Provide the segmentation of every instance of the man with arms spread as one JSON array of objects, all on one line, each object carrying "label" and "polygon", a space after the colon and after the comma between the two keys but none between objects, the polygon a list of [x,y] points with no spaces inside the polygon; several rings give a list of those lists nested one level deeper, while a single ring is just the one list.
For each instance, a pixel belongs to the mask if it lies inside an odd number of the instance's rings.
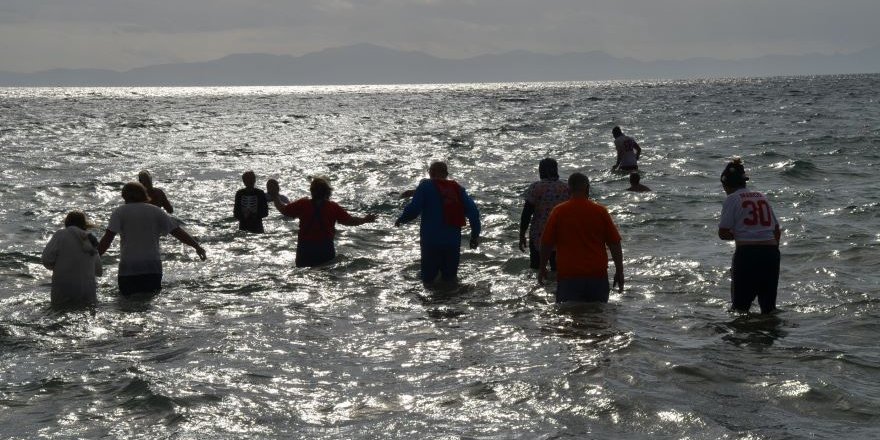
[{"label": "man with arms spread", "polygon": [[635,171],[639,169],[637,163],[641,153],[641,148],[632,137],[627,136],[623,134],[619,126],[615,126],[612,131],[617,156],[616,161],[612,168],[612,171],[620,170],[623,171]]},{"label": "man with arms spread", "polygon": [[429,168],[429,179],[423,179],[416,189],[413,198],[396,221],[395,226],[411,221],[420,216],[421,277],[424,284],[433,283],[439,274],[443,281],[450,282],[457,280],[457,273],[460,260],[461,232],[467,218],[471,228],[470,249],[477,249],[481,228],[479,212],[474,202],[463,187],[453,180],[448,180],[448,168],[445,162],[433,162]]},{"label": "man with arms spread", "polygon": [[723,205],[718,233],[719,238],[723,240],[734,240],[736,245],[731,270],[732,280],[731,289],[732,309],[741,312],[748,312],[756,296],[762,313],[770,313],[776,309],[776,302],[780,263],[779,241],[781,237],[781,229],[778,221],[764,194],[746,189],[747,177],[740,158],[736,158],[728,163],[721,176],[722,185],[727,197]]},{"label": "man with arms spread", "polygon": [[581,173],[574,173],[568,179],[571,195],[569,200],[556,206],[550,214],[541,239],[541,258],[538,279],[542,285],[547,275],[546,264],[555,246],[557,256],[558,278],[556,296],[556,302],[578,301],[583,302],[607,302],[609,297],[607,246],[610,251],[615,265],[614,284],[622,292],[624,285],[623,261],[621,243],[621,238],[606,208],[589,199],[589,179]]}]

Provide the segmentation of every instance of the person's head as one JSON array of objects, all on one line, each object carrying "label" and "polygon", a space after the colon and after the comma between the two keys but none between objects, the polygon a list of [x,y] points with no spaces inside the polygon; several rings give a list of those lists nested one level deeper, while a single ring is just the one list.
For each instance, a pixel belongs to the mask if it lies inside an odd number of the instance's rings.
[{"label": "person's head", "polygon": [[629,176],[629,181],[631,185],[631,186],[635,186],[639,185],[640,181],[640,174],[636,172],[635,173],[631,173]]},{"label": "person's head", "polygon": [[539,175],[541,179],[559,179],[558,169],[558,165],[557,161],[551,158],[545,158],[539,162],[539,168],[538,166]]},{"label": "person's head", "polygon": [[616,138],[622,135],[623,134],[621,129],[619,126],[615,126],[614,128],[613,126],[612,133],[613,137]]},{"label": "person's head", "polygon": [[430,166],[428,172],[430,178],[435,179],[444,179],[448,177],[448,168],[446,163],[441,161],[434,161]]},{"label": "person's head", "polygon": [[255,187],[256,181],[256,177],[254,172],[249,170],[249,171],[244,172],[242,175],[242,180],[246,187],[251,188]]},{"label": "person's head", "polygon": [[332,189],[326,178],[320,177],[316,177],[312,179],[310,186],[310,191],[312,200],[327,200],[331,197]]},{"label": "person's head", "polygon": [[589,181],[586,175],[576,172],[571,175],[568,180],[568,183],[572,196],[588,196],[589,192]]},{"label": "person's head", "polygon": [[268,179],[266,183],[267,192],[271,194],[280,192],[280,187],[279,182],[275,179]]},{"label": "person's head", "polygon": [[727,164],[720,178],[722,184],[725,192],[729,194],[737,190],[746,186],[746,183],[749,179],[742,164],[741,158],[736,157]]},{"label": "person's head", "polygon": [[138,173],[138,181],[146,188],[152,188],[153,182],[150,172],[146,170],[143,170]]},{"label": "person's head", "polygon": [[150,200],[145,186],[138,182],[129,182],[124,185],[121,193],[125,203],[134,203],[147,202]]},{"label": "person's head", "polygon": [[75,226],[81,229],[85,230],[93,226],[88,221],[85,214],[80,211],[70,211],[66,216],[64,222],[65,227]]}]

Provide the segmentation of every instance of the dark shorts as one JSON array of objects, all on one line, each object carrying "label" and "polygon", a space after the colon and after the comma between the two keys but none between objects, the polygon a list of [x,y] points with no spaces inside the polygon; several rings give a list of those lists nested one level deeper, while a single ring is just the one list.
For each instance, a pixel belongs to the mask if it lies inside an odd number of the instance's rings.
[{"label": "dark shorts", "polygon": [[762,313],[768,313],[775,310],[781,257],[778,246],[738,246],[735,251],[731,271],[732,276],[731,291],[732,308],[738,311],[747,312],[756,296]]},{"label": "dark shorts", "polygon": [[628,166],[619,166],[618,169],[624,171],[638,171],[638,166],[636,165],[630,165]]},{"label": "dark shorts", "polygon": [[124,276],[118,276],[119,293],[124,296],[139,294],[151,294],[158,293],[161,289],[162,273],[157,274],[143,274]]},{"label": "dark shorts", "polygon": [[[533,269],[539,269],[540,263],[540,251],[537,245],[530,238],[529,240],[530,267]],[[550,271],[556,271],[556,254],[555,249],[551,254],[549,260]]]},{"label": "dark shorts", "polygon": [[314,267],[328,262],[336,257],[333,239],[326,240],[298,240],[297,245],[295,263],[296,267]]},{"label": "dark shorts", "polygon": [[557,303],[573,301],[580,302],[608,302],[610,290],[609,282],[607,278],[569,278],[567,279],[559,279],[557,283],[556,298]]},{"label": "dark shorts", "polygon": [[455,281],[457,278],[457,273],[460,260],[460,246],[448,247],[428,247],[422,246],[421,251],[421,278],[424,283],[430,283],[434,282],[439,274],[443,281]]}]

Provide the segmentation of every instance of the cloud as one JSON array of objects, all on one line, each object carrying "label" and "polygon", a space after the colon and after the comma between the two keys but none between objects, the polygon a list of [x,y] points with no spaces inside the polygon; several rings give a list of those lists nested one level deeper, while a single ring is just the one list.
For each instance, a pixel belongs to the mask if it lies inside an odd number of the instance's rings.
[{"label": "cloud", "polygon": [[447,57],[461,57],[519,49],[555,53],[602,50],[643,59],[707,56],[730,58],[780,53],[855,51],[880,42],[880,27],[873,23],[880,14],[880,2],[873,0],[742,0],[738,1],[716,0],[488,0],[218,0],[3,0],[0,10],[0,69],[21,71],[53,67],[109,67],[123,70],[164,60],[204,60],[232,53],[257,52],[297,55],[329,47],[367,42],[408,50],[420,50]]}]

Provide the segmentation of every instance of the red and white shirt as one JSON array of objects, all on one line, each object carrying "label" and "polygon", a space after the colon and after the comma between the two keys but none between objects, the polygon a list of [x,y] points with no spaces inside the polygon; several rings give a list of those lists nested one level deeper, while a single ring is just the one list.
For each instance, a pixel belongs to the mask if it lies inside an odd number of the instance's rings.
[{"label": "red and white shirt", "polygon": [[732,231],[736,242],[755,242],[775,239],[775,231],[779,224],[776,216],[764,195],[746,188],[741,188],[728,196],[724,202],[719,225],[719,229],[728,229]]}]

